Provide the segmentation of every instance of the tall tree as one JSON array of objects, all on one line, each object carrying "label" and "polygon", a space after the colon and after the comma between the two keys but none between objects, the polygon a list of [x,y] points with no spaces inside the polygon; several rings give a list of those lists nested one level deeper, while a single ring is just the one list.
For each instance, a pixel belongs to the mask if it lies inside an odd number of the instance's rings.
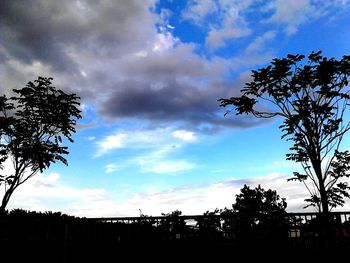
[{"label": "tall tree", "polygon": [[[49,167],[53,163],[57,161],[67,165],[67,161],[63,156],[68,154],[68,147],[63,145],[63,138],[73,143],[72,135],[75,131],[76,120],[81,118],[80,110],[76,107],[79,105],[77,94],[67,94],[60,90],[52,86],[52,78],[40,77],[33,82],[29,82],[23,89],[13,89],[14,96],[9,98],[5,96],[0,96],[0,185],[4,187],[4,193],[0,209],[0,213],[4,213],[7,205],[13,193],[18,187],[40,171],[41,172]],[[10,174],[5,174],[4,168],[2,164],[9,159],[12,161],[13,166]]]},{"label": "tall tree", "polygon": [[289,55],[285,58],[275,59],[266,67],[252,71],[252,81],[244,85],[241,96],[219,99],[221,107],[234,106],[236,114],[250,114],[258,118],[271,118],[279,116],[284,121],[280,128],[285,139],[294,142],[286,156],[287,159],[301,163],[304,173],[294,172],[291,180],[297,180],[304,183],[310,194],[310,198],[306,199],[308,205],[314,206],[321,212],[327,214],[330,208],[344,205],[344,197],[350,197],[348,192],[349,186],[343,179],[349,177],[350,165],[350,151],[339,151],[343,137],[350,129],[349,115],[345,115],[350,105],[350,90],[348,83],[350,72],[350,56],[344,56],[339,60],[322,56],[321,51],[311,53],[306,59],[304,55]]}]

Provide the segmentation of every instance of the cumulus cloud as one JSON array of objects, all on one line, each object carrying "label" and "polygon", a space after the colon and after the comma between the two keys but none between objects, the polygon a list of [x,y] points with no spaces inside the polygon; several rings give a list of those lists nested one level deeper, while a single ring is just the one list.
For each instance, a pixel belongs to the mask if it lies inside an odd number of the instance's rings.
[{"label": "cumulus cloud", "polygon": [[[14,208],[20,208],[28,210],[43,211],[58,211],[66,213],[69,213],[73,210],[79,208],[77,207],[84,208],[90,207],[91,211],[98,208],[99,206],[103,209],[108,203],[112,203],[109,199],[107,192],[103,189],[93,188],[75,188],[71,186],[64,185],[61,181],[60,175],[56,173],[49,174],[38,174],[19,187],[14,193],[9,203],[8,208],[10,210]],[[72,215],[77,215],[74,211]]]},{"label": "cumulus cloud", "polygon": [[[250,127],[262,123],[248,117],[223,116],[224,110],[218,108],[217,99],[238,95],[241,88],[250,78],[242,69],[263,64],[271,59],[273,53],[265,52],[266,44],[277,36],[280,24],[287,35],[295,33],[301,25],[329,14],[338,7],[347,5],[346,1],[329,0],[325,1],[302,0],[292,1],[255,1],[197,0],[189,1],[182,18],[203,29],[207,45],[200,48],[212,47],[213,54],[207,57],[200,53],[196,43],[184,43],[173,34],[174,26],[169,24],[171,12],[164,10],[159,14],[154,12],[155,0],[108,0],[104,1],[4,0],[0,2],[0,30],[2,34],[0,45],[1,80],[0,85],[0,94],[9,93],[11,88],[19,88],[39,75],[53,76],[55,85],[63,90],[75,92],[82,97],[84,114],[89,115],[93,111],[113,121],[144,121],[153,124],[136,131],[121,130],[100,138],[86,138],[96,144],[95,158],[126,148],[134,150],[135,156],[121,164],[110,159],[104,167],[105,173],[112,173],[133,164],[142,171],[163,174],[175,174],[198,168],[196,160],[183,159],[178,155],[187,143],[196,143],[204,132],[212,132],[224,127]],[[229,198],[242,186],[243,181],[230,180],[204,186],[189,186],[162,191],[131,194],[123,206],[102,189],[78,189],[63,185],[58,174],[36,176],[15,198],[12,205],[35,209],[46,209],[48,200],[62,200],[52,207],[60,210],[64,207],[69,211],[81,215],[131,215],[142,206],[148,209],[146,213],[158,214],[170,209],[181,209],[186,213],[194,212],[199,213],[207,209],[224,206]],[[216,49],[237,38],[250,38],[243,54],[227,58],[215,57]],[[275,28],[259,33],[249,21],[249,16],[254,16],[252,9],[256,3],[264,7],[264,24]],[[303,193],[299,188],[291,189],[287,187],[280,190],[293,200],[303,200]],[[262,178],[246,180],[247,183],[266,183],[273,188],[275,180],[283,185],[283,178],[270,176],[266,180]],[[232,70],[238,70],[233,79]],[[293,192],[301,194],[294,197]],[[193,207],[199,208],[192,212]]]},{"label": "cumulus cloud", "polygon": [[[0,59],[2,67],[0,89],[1,93],[9,93],[9,89],[21,87],[39,75],[53,76],[55,85],[62,89],[75,92],[82,97],[84,105],[93,104],[96,111],[101,115],[111,120],[140,119],[159,123],[170,122],[182,122],[186,128],[213,127],[248,127],[259,124],[248,118],[236,118],[224,119],[216,101],[220,98],[237,95],[240,89],[247,79],[240,76],[234,80],[224,80],[231,70],[238,70],[243,67],[252,67],[266,62],[273,56],[256,51],[275,36],[275,31],[271,30],[261,33],[247,48],[243,55],[227,58],[219,58],[214,55],[209,58],[198,54],[198,44],[183,42],[172,34],[174,27],[169,24],[171,12],[163,9],[160,13],[155,13],[156,0],[136,1],[90,1],[86,0],[76,1],[32,0],[23,2],[18,0],[1,1],[0,16],[0,29],[2,33],[2,40],[0,44]],[[256,32],[247,18],[256,12],[256,1],[215,1],[197,0],[188,2],[182,14],[182,18],[204,28],[207,45],[215,49],[234,39],[246,37]],[[273,24],[283,24],[288,32],[292,33],[302,24],[330,12],[331,3],[339,7],[342,1],[324,1],[316,7],[315,1],[307,0],[298,1],[271,1],[263,5],[268,16],[264,21]]]},{"label": "cumulus cloud", "polygon": [[[232,116],[223,118],[224,111],[218,107],[217,99],[236,95],[247,79],[245,74],[234,80],[224,80],[224,76],[232,70],[267,62],[273,55],[269,53],[263,53],[265,43],[275,37],[276,30],[266,31],[256,38],[247,47],[244,55],[224,59],[213,56],[209,59],[196,53],[196,44],[182,42],[172,34],[173,27],[168,24],[168,18],[172,14],[157,14],[150,11],[155,5],[155,1],[105,1],[99,4],[90,1],[64,2],[33,0],[31,4],[14,1],[4,1],[2,9],[0,26],[5,36],[0,47],[3,69],[3,80],[0,89],[5,91],[23,84],[39,75],[53,75],[56,86],[77,93],[83,98],[84,105],[94,104],[99,114],[113,120],[138,119],[161,123],[170,122],[182,122],[182,128],[198,129],[209,126],[212,131],[221,127],[249,127],[261,123],[248,117],[244,118]],[[221,46],[231,39],[250,35],[253,31],[248,22],[246,15],[251,11],[254,1],[190,1],[183,14],[183,19],[194,21],[198,24],[213,21],[205,25],[208,33],[206,39],[208,45],[216,48]],[[277,1],[270,3],[271,18],[267,21],[285,23],[284,17],[293,17],[295,13],[303,12],[298,19],[288,19],[288,21],[304,21],[304,6],[309,7],[305,12],[312,12],[313,3],[306,1],[287,2],[286,6]],[[208,20],[211,15],[215,15],[216,19]],[[286,9],[288,3],[293,7]]]},{"label": "cumulus cloud", "polygon": [[243,14],[254,1],[221,1],[223,0],[215,1],[197,0],[195,1],[189,1],[186,8],[183,12],[182,17],[185,19],[193,22],[200,27],[207,27],[209,30],[205,42],[208,47],[214,50],[225,46],[227,41],[230,41],[239,38],[245,37],[251,34],[252,30],[248,26]]},{"label": "cumulus cloud", "polygon": [[[31,3],[20,1],[4,1],[1,10],[1,28],[4,33],[4,46],[10,55],[28,63],[36,60],[41,61],[59,70],[70,71],[77,66],[70,55],[82,48],[96,54],[107,54],[111,51],[121,53],[141,47],[141,42],[150,36],[147,35],[152,33],[153,18],[148,9],[153,5],[153,1],[145,1],[141,4],[137,1],[105,1],[101,2],[87,1],[73,1],[66,0],[58,2],[53,0],[32,0]],[[139,28],[139,22],[149,26]]]},{"label": "cumulus cloud", "polygon": [[125,138],[126,140],[127,135],[123,133],[117,133],[119,134],[110,135],[106,137],[101,141],[100,140],[97,144],[99,148],[98,152],[95,155],[95,157],[97,157],[101,156],[106,153],[114,149],[116,149],[126,147],[124,141]]},{"label": "cumulus cloud", "polygon": [[[281,198],[286,198],[288,212],[315,212],[312,208],[304,209],[305,204],[304,199],[309,197],[308,193],[303,184],[296,182],[287,182],[288,176],[278,173],[272,173],[265,176],[252,178],[240,179],[233,178],[215,182],[210,184],[194,185],[183,185],[179,187],[161,191],[151,190],[147,192],[133,194],[130,198],[129,205],[136,207],[140,207],[145,214],[154,215],[158,215],[165,212],[167,213],[177,209],[183,212],[184,215],[202,214],[206,211],[212,211],[218,208],[231,208],[232,203],[235,201],[235,196],[245,184],[253,188],[259,185],[266,190],[271,189],[277,191]],[[341,210],[348,209],[350,205],[349,199]]]},{"label": "cumulus cloud", "polygon": [[82,0],[78,1],[31,0],[26,2],[20,1],[2,1],[0,11],[0,29],[3,33],[0,48],[2,68],[2,81],[0,90],[5,92],[9,89],[16,88],[35,78],[39,75],[46,75],[55,77],[55,84],[63,89],[76,92],[84,98],[88,97],[96,98],[99,90],[103,90],[99,72],[93,69],[95,64],[102,73],[109,65],[105,64],[111,57],[117,58],[144,48],[145,43],[152,42],[157,37],[157,33],[154,29],[155,16],[148,10],[154,5],[154,1],[108,1],[98,2]]},{"label": "cumulus cloud", "polygon": [[273,12],[272,16],[267,19],[267,22],[271,22],[285,25],[284,26],[284,31],[287,35],[291,35],[296,33],[300,25],[307,23],[332,13],[338,13],[342,9],[348,5],[347,1],[331,0],[320,1],[308,0],[277,0],[272,2],[268,6]]},{"label": "cumulus cloud", "polygon": [[[194,169],[196,166],[196,164],[183,160],[162,161],[160,160],[150,162],[149,160],[142,159],[142,167],[145,172],[150,172],[158,174],[173,174],[180,173]],[[139,160],[140,162],[140,158],[138,158]]]},{"label": "cumulus cloud", "polygon": [[158,148],[163,146],[169,143],[168,129],[159,128],[155,130],[126,130],[118,131],[110,135],[105,136],[96,142],[97,147],[97,151],[94,157],[99,157],[107,153],[117,149],[127,148],[132,149],[143,149]]},{"label": "cumulus cloud", "polygon": [[154,150],[146,154],[142,154],[135,157],[130,160],[130,163],[139,167],[141,172],[160,174],[170,174],[174,175],[195,169],[198,165],[195,163],[187,160],[181,159],[178,157],[173,157],[184,145],[174,145],[168,144]]},{"label": "cumulus cloud", "polygon": [[312,4],[310,0],[298,0],[296,1],[276,1],[274,6],[275,12],[269,19],[269,21],[282,23],[286,25],[285,30],[286,34],[289,35],[296,33],[299,25],[306,22],[310,19],[319,17],[321,15],[320,11],[316,6]]},{"label": "cumulus cloud", "polygon": [[246,47],[245,52],[248,54],[254,53],[258,53],[265,49],[266,47],[266,43],[274,39],[277,33],[275,30],[270,30],[255,38],[253,42],[252,42]]},{"label": "cumulus cloud", "polygon": [[207,16],[214,13],[218,11],[219,7],[217,3],[217,2],[209,0],[191,0],[193,1],[188,1],[187,6],[187,8],[183,11],[182,15],[183,19],[190,20],[200,25],[201,25]]},{"label": "cumulus cloud", "polygon": [[[241,179],[234,178],[208,183],[186,184],[171,188],[160,190],[154,187],[150,186],[142,191],[134,192],[125,191],[117,196],[113,192],[98,188],[81,188],[72,186],[68,186],[63,183],[59,174],[53,173],[47,175],[39,174],[28,181],[18,188],[10,201],[8,209],[17,208],[40,211],[60,211],[71,215],[91,217],[139,216],[139,208],[144,214],[154,216],[171,212],[177,209],[181,211],[186,215],[202,214],[206,211],[212,211],[216,208],[231,208],[232,203],[235,201],[235,196],[245,184],[251,187],[255,187],[260,184],[265,190],[270,189],[276,190],[278,194],[286,199],[288,205],[287,211],[292,212],[313,211],[312,209],[304,210],[304,199],[308,197],[308,193],[302,183],[296,182],[287,182],[288,176],[278,173],[272,173],[265,176]],[[350,207],[349,199],[346,203],[340,210],[348,210]]]},{"label": "cumulus cloud", "polygon": [[206,45],[208,45],[210,49],[211,48],[216,49],[221,47],[225,45],[225,42],[236,38],[239,38],[247,36],[251,34],[251,30],[247,28],[242,28],[238,27],[234,28],[230,27],[225,27],[218,29],[214,28],[209,31],[206,41]]},{"label": "cumulus cloud", "polygon": [[106,116],[122,120],[126,118],[137,120],[149,120],[160,123],[182,123],[182,128],[199,129],[206,126],[210,131],[224,127],[250,127],[256,125],[262,122],[247,116],[239,117],[232,115],[228,118],[223,117],[225,109],[220,109],[217,100],[223,98],[239,94],[239,90],[243,85],[246,76],[234,81],[213,81],[208,84],[194,84],[192,79],[183,75],[178,75],[173,71],[173,75],[166,79],[164,74],[162,78],[157,80],[157,76],[161,70],[154,73],[154,79],[147,79],[140,81],[136,79],[128,80],[119,84],[121,88],[111,91],[109,97],[101,107],[100,112]]},{"label": "cumulus cloud", "polygon": [[[155,1],[104,1],[98,4],[90,1],[52,1],[32,0],[25,3],[18,1],[4,1],[0,13],[0,29],[3,33],[3,40],[0,45],[0,54],[2,66],[2,81],[0,87],[1,93],[9,93],[9,89],[22,87],[30,80],[35,79],[38,75],[53,76],[55,85],[63,90],[72,91],[81,96],[85,106],[94,105],[94,109],[101,115],[111,120],[140,119],[161,123],[168,122],[181,122],[186,126],[198,127],[202,125],[209,127],[233,126],[237,127],[257,125],[248,118],[236,118],[224,119],[216,100],[220,98],[235,95],[245,80],[241,79],[230,81],[223,80],[222,76],[230,72],[231,64],[227,60],[214,57],[210,59],[196,54],[196,45],[191,43],[183,43],[171,33],[173,27],[166,23],[166,16],[149,11],[155,6]],[[226,35],[219,38],[226,39]]]},{"label": "cumulus cloud", "polygon": [[194,132],[183,130],[176,130],[172,132],[172,136],[181,140],[186,141],[196,141],[197,139],[196,134],[195,136]]},{"label": "cumulus cloud", "polygon": [[97,147],[97,151],[94,157],[100,157],[106,154],[113,156],[118,154],[118,149],[127,149],[133,152],[133,157],[120,161],[116,161],[105,166],[105,172],[110,173],[131,167],[138,168],[141,173],[170,174],[177,174],[197,168],[197,164],[189,160],[177,157],[178,153],[189,143],[194,142],[198,139],[194,134],[194,132],[182,130],[171,130],[170,128],[158,129],[143,131],[125,131],[106,136],[96,143]]}]

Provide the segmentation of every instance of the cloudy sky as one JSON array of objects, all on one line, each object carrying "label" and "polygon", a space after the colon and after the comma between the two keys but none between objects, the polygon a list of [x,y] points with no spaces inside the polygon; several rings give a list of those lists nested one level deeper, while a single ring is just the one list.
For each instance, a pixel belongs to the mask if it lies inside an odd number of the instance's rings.
[{"label": "cloudy sky", "polygon": [[[3,0],[0,4],[0,94],[10,94],[12,89],[21,87],[38,76],[50,76],[54,78],[54,85],[64,91],[77,93],[81,97],[83,118],[79,123],[74,144],[70,144],[69,166],[56,165],[33,178],[16,191],[8,207],[47,211],[60,211],[79,216],[137,216],[141,212],[147,215],[158,215],[179,209],[185,214],[201,214],[206,211],[231,206],[238,191],[245,184],[274,189],[287,200],[289,211],[301,211],[306,193],[302,185],[285,181],[300,166],[284,160],[289,144],[280,140],[279,119],[267,122],[244,116],[224,115],[225,110],[220,108],[217,99],[237,95],[245,82],[249,81],[251,70],[265,66],[274,58],[299,53],[306,55],[312,51],[322,50],[324,55],[337,58],[350,53],[350,4],[348,0],[130,0],[26,0]],[[349,136],[344,139],[345,147],[350,146]]]}]

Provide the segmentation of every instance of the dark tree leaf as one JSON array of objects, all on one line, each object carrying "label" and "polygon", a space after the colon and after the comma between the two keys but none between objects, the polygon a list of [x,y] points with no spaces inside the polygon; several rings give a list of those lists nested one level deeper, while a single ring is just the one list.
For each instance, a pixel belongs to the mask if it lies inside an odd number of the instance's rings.
[{"label": "dark tree leaf", "polygon": [[[33,82],[29,82],[23,89],[13,89],[15,95],[9,99],[4,96],[0,96],[0,165],[9,157],[12,157],[15,167],[22,167],[19,169],[15,169],[15,175],[3,175],[0,184],[5,183],[7,187],[0,210],[3,212],[13,191],[21,184],[39,171],[45,170],[53,163],[57,161],[67,165],[67,161],[63,156],[68,154],[67,147],[62,145],[64,138],[73,143],[72,135],[75,131],[76,120],[82,117],[78,108],[80,98],[74,94],[68,94],[52,86],[52,78],[40,77]],[[30,170],[29,175],[25,175],[25,170]]]},{"label": "dark tree leaf", "polygon": [[[350,75],[350,56],[344,56],[339,60],[323,57],[321,50],[310,54],[304,63],[305,56],[299,54],[295,55],[289,54],[286,58],[278,59],[273,59],[267,67],[252,71],[252,81],[246,84],[241,90],[241,96],[227,99],[223,98],[219,100],[220,106],[225,107],[232,106],[236,114],[250,114],[258,118],[269,118],[277,116],[282,117],[282,123],[279,127],[282,132],[282,138],[293,143],[286,155],[286,159],[303,164],[306,174],[294,173],[293,178],[289,179],[306,183],[307,179],[311,179],[318,194],[310,192],[311,197],[305,201],[327,213],[330,207],[342,205],[342,198],[347,197],[346,190],[336,186],[337,180],[343,177],[349,177],[350,157],[348,152],[338,153],[338,149],[345,133],[350,130],[350,123],[348,118],[344,118],[348,112],[350,104],[350,89],[348,82]],[[327,163],[328,158],[333,161]]]}]

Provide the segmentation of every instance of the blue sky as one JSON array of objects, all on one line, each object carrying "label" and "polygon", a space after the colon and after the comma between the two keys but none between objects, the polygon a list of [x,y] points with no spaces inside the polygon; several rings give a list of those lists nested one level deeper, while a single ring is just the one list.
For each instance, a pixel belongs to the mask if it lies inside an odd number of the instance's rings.
[{"label": "blue sky", "polygon": [[[346,0],[275,0],[265,1],[207,0],[84,1],[31,0],[27,1],[2,1],[0,8],[0,30],[3,36],[0,45],[0,93],[10,94],[12,89],[21,87],[38,76],[53,76],[55,87],[81,95],[83,119],[79,122],[74,144],[70,144],[69,166],[56,165],[33,178],[15,192],[8,208],[20,207],[26,209],[59,211],[80,216],[138,216],[140,208],[146,215],[157,215],[179,209],[185,214],[200,214],[206,211],[230,206],[239,190],[245,184],[274,189],[287,200],[289,211],[301,211],[306,192],[302,185],[285,181],[293,172],[301,169],[294,163],[285,161],[288,143],[280,139],[279,120],[263,121],[244,116],[224,115],[225,110],[220,108],[217,99],[237,95],[245,82],[250,81],[250,71],[265,66],[274,58],[298,53],[306,55],[312,51],[322,50],[325,56],[338,58],[350,52],[350,2]],[[349,134],[344,140],[344,148],[350,146]]]}]

